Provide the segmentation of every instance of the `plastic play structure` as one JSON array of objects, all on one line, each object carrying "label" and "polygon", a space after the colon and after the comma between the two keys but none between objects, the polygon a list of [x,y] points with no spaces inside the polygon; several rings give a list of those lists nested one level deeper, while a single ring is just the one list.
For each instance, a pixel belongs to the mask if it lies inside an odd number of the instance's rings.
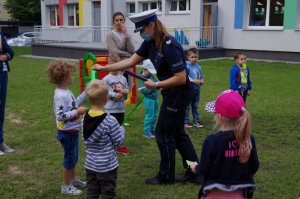
[{"label": "plastic play structure", "polygon": [[[84,92],[83,91],[85,87],[91,80],[96,79],[102,79],[109,73],[107,72],[98,72],[90,68],[95,64],[98,64],[104,66],[108,64],[108,55],[95,55],[91,53],[86,53],[83,57],[83,58],[79,60],[80,81],[80,92]],[[135,77],[134,79],[134,85],[133,87],[130,91],[127,98],[126,102],[127,106],[129,104],[136,104],[137,102],[137,93],[136,91],[137,87]],[[136,72],[136,67],[133,67],[133,71]]]}]

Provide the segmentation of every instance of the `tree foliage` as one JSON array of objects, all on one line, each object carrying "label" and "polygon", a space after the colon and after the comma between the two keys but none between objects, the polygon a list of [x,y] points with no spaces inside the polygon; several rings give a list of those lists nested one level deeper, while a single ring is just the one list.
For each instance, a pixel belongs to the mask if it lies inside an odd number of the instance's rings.
[{"label": "tree foliage", "polygon": [[40,22],[41,20],[41,9],[40,0],[6,0],[4,6],[8,11],[13,19],[22,22],[32,22],[32,21],[36,22]]}]

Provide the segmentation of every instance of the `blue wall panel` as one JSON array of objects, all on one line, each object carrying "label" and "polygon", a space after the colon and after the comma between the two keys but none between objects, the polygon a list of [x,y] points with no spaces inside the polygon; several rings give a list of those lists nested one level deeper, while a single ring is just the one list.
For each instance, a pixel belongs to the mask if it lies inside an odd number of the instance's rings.
[{"label": "blue wall panel", "polygon": [[235,10],[234,17],[235,15],[234,24],[234,29],[241,29],[243,28],[244,10],[244,0],[235,0]]}]

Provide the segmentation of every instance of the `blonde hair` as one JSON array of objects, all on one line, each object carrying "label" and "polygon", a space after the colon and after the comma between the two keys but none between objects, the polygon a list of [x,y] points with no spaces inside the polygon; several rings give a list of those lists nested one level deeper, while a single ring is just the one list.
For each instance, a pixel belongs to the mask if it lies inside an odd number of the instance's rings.
[{"label": "blonde hair", "polygon": [[120,56],[116,53],[112,53],[114,54],[110,54],[108,58],[109,65],[110,64],[116,63],[120,61]]},{"label": "blonde hair", "polygon": [[101,80],[92,80],[86,87],[85,91],[86,91],[87,98],[91,104],[92,105],[105,105],[106,101],[107,103],[108,93],[108,88],[106,84]]},{"label": "blonde hair", "polygon": [[157,19],[153,22],[155,25],[154,37],[155,43],[157,48],[160,53],[162,52],[162,43],[164,38],[169,35],[169,34],[166,29],[163,25],[160,20]]},{"label": "blonde hair", "polygon": [[48,74],[49,82],[53,83],[54,84],[60,84],[65,81],[66,78],[75,72],[75,65],[69,61],[68,61],[60,59],[58,60],[51,61],[48,67]]},{"label": "blonde hair", "polygon": [[215,118],[216,125],[221,127],[225,127],[228,129],[233,129],[235,134],[236,140],[239,144],[240,155],[239,160],[241,163],[247,162],[250,156],[251,151],[252,147],[251,140],[251,121],[249,112],[246,109],[239,118],[227,118],[222,116],[218,114],[216,114],[214,120]]}]

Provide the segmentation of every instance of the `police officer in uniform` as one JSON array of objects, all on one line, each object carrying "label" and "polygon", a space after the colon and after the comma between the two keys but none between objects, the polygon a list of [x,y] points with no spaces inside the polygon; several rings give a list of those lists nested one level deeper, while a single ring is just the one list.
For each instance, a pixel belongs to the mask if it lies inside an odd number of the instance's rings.
[{"label": "police officer in uniform", "polygon": [[185,57],[182,46],[178,43],[176,39],[167,33],[161,22],[157,19],[156,10],[149,10],[129,17],[131,21],[135,23],[135,32],[139,32],[144,41],[139,49],[129,58],[117,63],[105,66],[94,65],[93,69],[100,71],[105,71],[120,70],[131,67],[149,58],[155,67],[159,81],[154,82],[150,79],[144,83],[146,87],[151,89],[160,87],[163,98],[157,123],[155,135],[161,158],[158,174],[154,177],[150,178],[145,181],[148,184],[170,184],[176,181],[180,182],[184,182],[188,181],[196,183],[200,183],[200,179],[187,168],[185,175],[179,178],[175,179],[175,151],[177,149],[182,157],[183,161],[188,160],[194,162],[198,162],[197,154],[189,137],[184,130],[184,123],[185,111],[191,95],[193,91],[186,73],[186,68]]}]

